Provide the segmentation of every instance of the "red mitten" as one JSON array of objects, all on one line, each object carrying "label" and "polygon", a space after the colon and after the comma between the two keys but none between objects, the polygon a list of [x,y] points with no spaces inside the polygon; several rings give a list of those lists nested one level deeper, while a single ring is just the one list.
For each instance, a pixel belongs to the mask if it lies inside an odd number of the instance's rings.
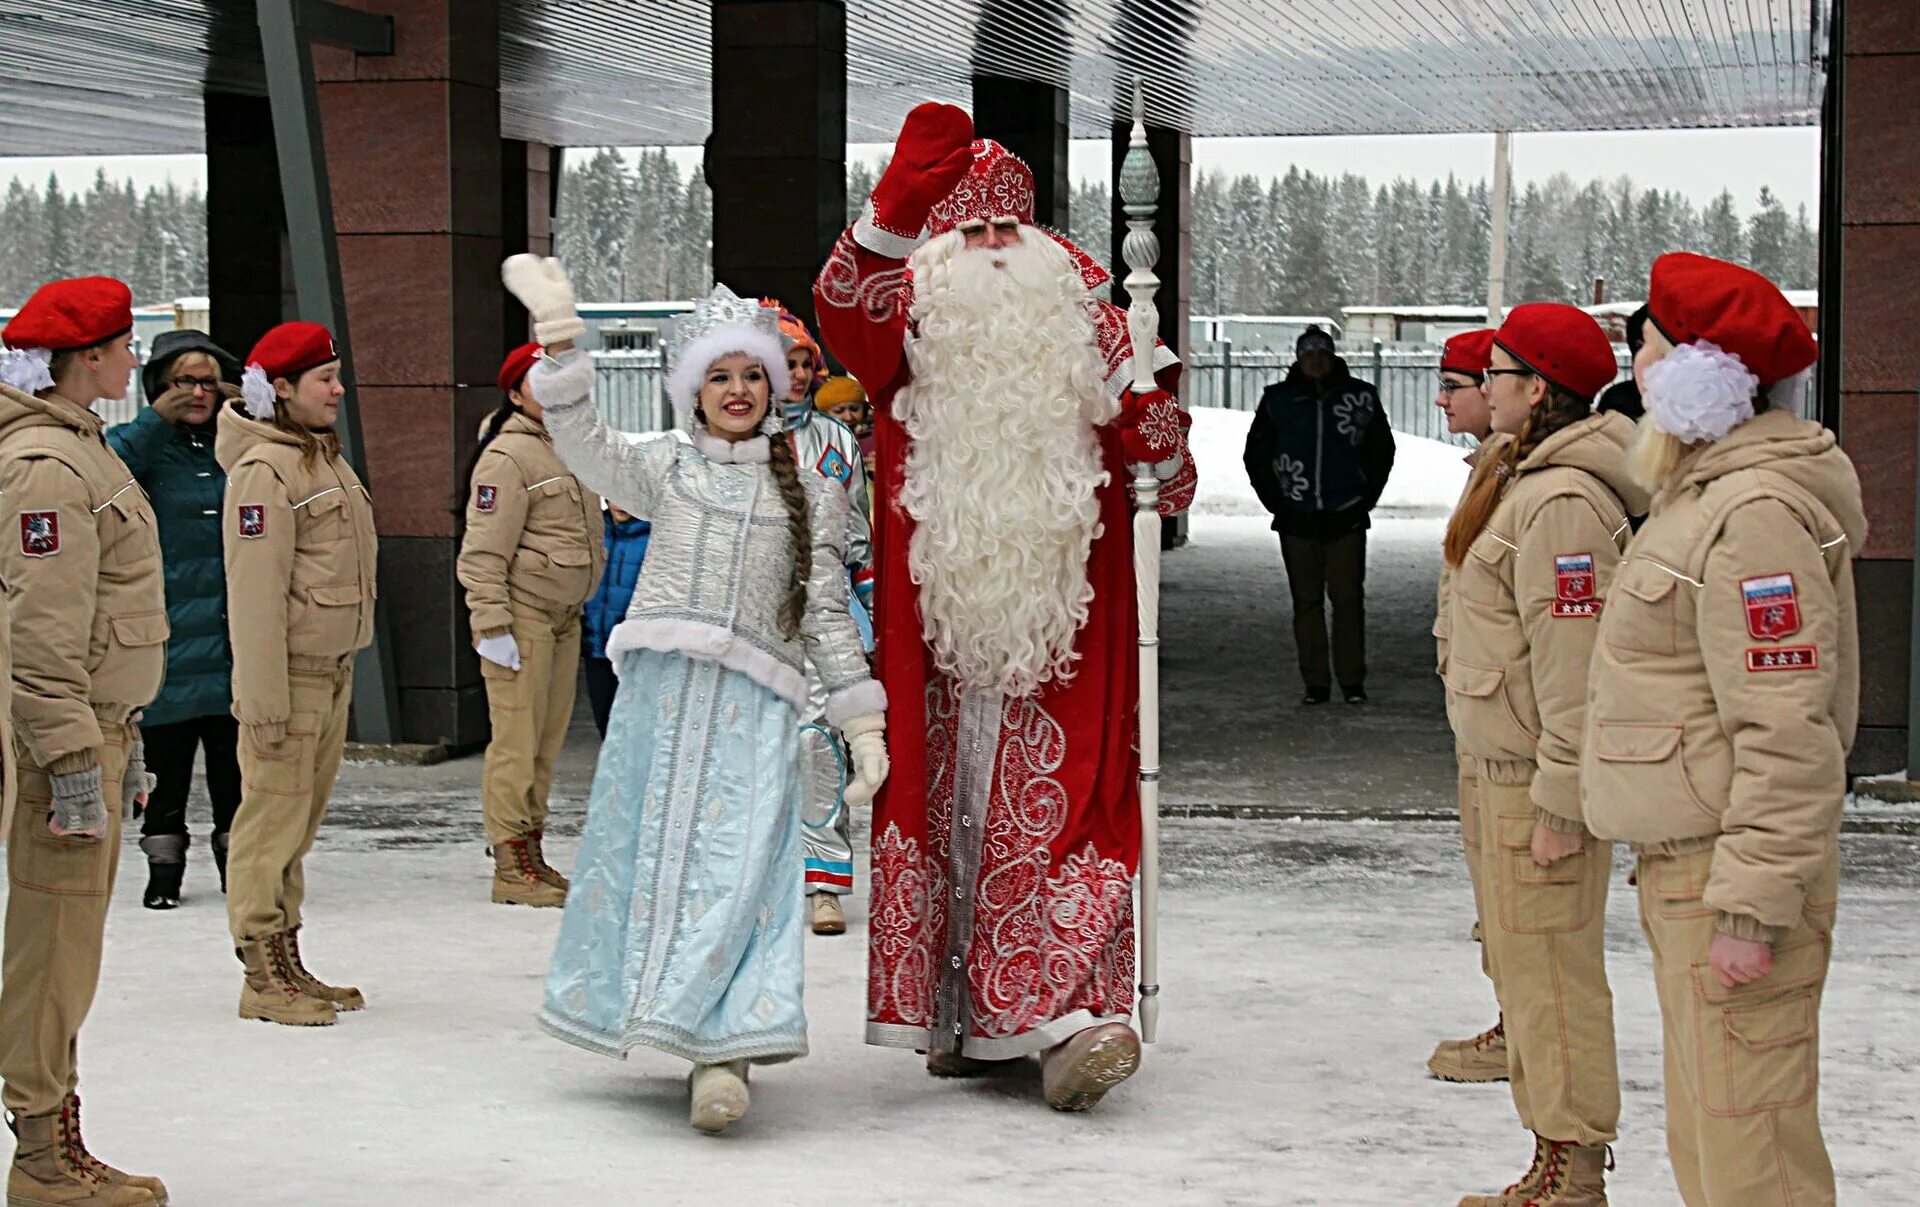
[{"label": "red mitten", "polygon": [[1156,464],[1172,459],[1180,453],[1191,419],[1167,391],[1156,389],[1141,394],[1129,389],[1122,394],[1120,422],[1123,452],[1128,464],[1147,463]]},{"label": "red mitten", "polygon": [[967,112],[955,106],[928,102],[915,107],[905,120],[890,163],[872,193],[873,223],[883,230],[908,238],[918,238],[933,207],[950,194],[972,165],[973,122]]}]

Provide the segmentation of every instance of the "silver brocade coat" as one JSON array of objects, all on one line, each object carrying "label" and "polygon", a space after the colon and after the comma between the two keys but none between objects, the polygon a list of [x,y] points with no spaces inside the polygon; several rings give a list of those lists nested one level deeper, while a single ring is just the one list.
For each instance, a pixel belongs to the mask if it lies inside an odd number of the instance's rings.
[{"label": "silver brocade coat", "polygon": [[884,691],[871,677],[857,630],[849,614],[845,562],[850,512],[845,489],[811,472],[798,475],[808,496],[813,552],[802,631],[794,638],[783,637],[777,618],[789,583],[792,553],[788,516],[769,466],[767,437],[731,444],[697,430],[691,445],[665,437],[637,446],[602,421],[591,403],[591,358],[577,351],[536,363],[528,383],[543,402],[545,422],[563,462],[586,486],[653,526],[647,557],[628,611],[609,639],[608,655],[618,667],[625,652],[638,649],[678,652],[718,662],[765,684],[802,712],[807,702],[806,660],[809,656],[828,693],[827,718],[834,725],[886,708]]}]

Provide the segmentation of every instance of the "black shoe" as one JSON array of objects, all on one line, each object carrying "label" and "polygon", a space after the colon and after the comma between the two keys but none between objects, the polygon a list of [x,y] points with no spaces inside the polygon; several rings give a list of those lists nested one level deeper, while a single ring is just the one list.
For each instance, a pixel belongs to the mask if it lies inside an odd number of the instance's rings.
[{"label": "black shoe", "polygon": [[230,831],[218,831],[213,834],[212,841],[213,856],[216,863],[223,896],[227,891],[227,864],[230,835]]},{"label": "black shoe", "polygon": [[1300,703],[1305,706],[1312,706],[1327,703],[1331,697],[1331,689],[1323,687],[1307,688]]},{"label": "black shoe", "polygon": [[1367,702],[1368,697],[1364,687],[1354,686],[1352,687],[1343,687],[1343,696],[1346,703],[1351,704],[1359,704]]},{"label": "black shoe", "polygon": [[181,896],[181,887],[186,865],[182,863],[149,863],[149,878],[143,897],[143,905],[150,910],[171,910],[178,906]]}]

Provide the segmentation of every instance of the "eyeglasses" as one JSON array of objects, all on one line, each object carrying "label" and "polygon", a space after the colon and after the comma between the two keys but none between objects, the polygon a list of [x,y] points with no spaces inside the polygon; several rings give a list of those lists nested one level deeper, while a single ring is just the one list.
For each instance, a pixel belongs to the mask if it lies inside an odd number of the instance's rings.
[{"label": "eyeglasses", "polygon": [[1484,372],[1491,385],[1491,379],[1503,376],[1533,376],[1537,375],[1533,370],[1524,368],[1518,369],[1501,369],[1489,368]]},{"label": "eyeglasses", "polygon": [[175,390],[215,392],[219,389],[220,380],[216,378],[182,376],[171,378],[167,384]]},{"label": "eyeglasses", "polygon": [[1439,380],[1439,393],[1443,396],[1450,397],[1456,391],[1466,389],[1481,389],[1483,383],[1474,381],[1452,381],[1442,376]]}]

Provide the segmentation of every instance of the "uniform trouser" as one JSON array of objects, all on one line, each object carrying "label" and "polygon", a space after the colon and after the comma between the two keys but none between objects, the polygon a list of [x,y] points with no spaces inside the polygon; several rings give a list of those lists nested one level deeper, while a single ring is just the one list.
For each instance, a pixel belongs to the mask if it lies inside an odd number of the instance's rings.
[{"label": "uniform trouser", "polygon": [[336,659],[292,658],[289,667],[290,715],[285,740],[272,745],[261,745],[250,729],[242,729],[239,750],[244,795],[230,835],[227,901],[230,929],[236,943],[256,941],[300,926],[305,889],[303,863],[324,817],[344,747],[351,694],[352,655]]},{"label": "uniform trouser", "polygon": [[844,744],[825,719],[827,691],[808,663],[809,704],[802,720],[800,751],[803,798],[802,825],[806,893],[851,894],[853,882],[850,812],[843,799],[848,767]]},{"label": "uniform trouser", "polygon": [[1281,535],[1281,545],[1292,601],[1292,623],[1302,677],[1308,689],[1330,689],[1327,602],[1332,606],[1332,673],[1343,687],[1363,687],[1366,674],[1364,596],[1366,533],[1364,529],[1327,539]]},{"label": "uniform trouser", "polygon": [[1642,856],[1637,877],[1643,929],[1652,952],[1663,1027],[1668,1148],[1680,1195],[1688,1207],[1829,1207],[1836,1202],[1835,1180],[1818,1121],[1819,1012],[1828,967],[1837,898],[1838,845],[1807,889],[1801,919],[1774,947],[1774,966],[1766,977],[1732,989],[1723,986],[1707,962],[1719,915],[1702,901],[1714,857],[1711,847],[1688,855]]},{"label": "uniform trouser", "polygon": [[188,835],[187,810],[196,750],[204,750],[207,783],[214,814],[214,834],[230,831],[242,795],[241,774],[238,762],[238,722],[230,715],[213,715],[165,725],[142,725],[146,766],[156,779],[142,818],[143,836]]},{"label": "uniform trouser", "polygon": [[481,659],[492,729],[483,769],[483,809],[488,842],[495,845],[518,839],[544,828],[549,812],[549,795],[556,765],[570,725],[578,686],[582,616],[579,608],[549,610],[514,600],[512,631],[522,663],[518,672]]},{"label": "uniform trouser", "polygon": [[1458,769],[1457,788],[1463,844],[1474,904],[1473,936],[1480,941],[1480,960],[1483,973],[1491,980],[1492,975],[1487,945],[1483,937],[1486,915],[1482,882],[1483,870],[1480,812],[1478,802],[1479,782],[1472,760],[1463,754],[1457,754]]},{"label": "uniform trouser", "polygon": [[109,825],[100,837],[55,836],[47,827],[53,801],[50,778],[17,736],[12,754],[18,765],[18,792],[7,852],[10,893],[6,909],[4,962],[0,966],[0,1079],[4,1080],[4,1106],[26,1117],[56,1112],[77,1085],[77,1038],[98,986],[105,923],[117,870],[121,834],[120,799],[132,729],[124,720],[100,717],[103,742],[98,758]]},{"label": "uniform trouser", "polygon": [[1536,813],[1527,784],[1492,783],[1482,766],[1478,779],[1484,909],[1483,940],[1504,1019],[1509,1053],[1510,1086],[1522,1126],[1546,1139],[1589,1145],[1609,1143],[1616,1137],[1620,1100],[1611,995],[1605,968],[1604,927],[1613,845],[1590,837],[1582,850],[1542,869],[1529,853]]}]

